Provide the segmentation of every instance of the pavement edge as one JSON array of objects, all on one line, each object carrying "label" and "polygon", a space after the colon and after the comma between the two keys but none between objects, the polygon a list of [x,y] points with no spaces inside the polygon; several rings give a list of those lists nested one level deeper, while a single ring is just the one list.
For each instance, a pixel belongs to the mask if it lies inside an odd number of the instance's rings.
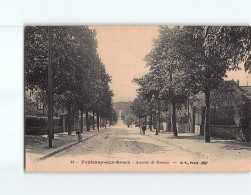
[{"label": "pavement edge", "polygon": [[[38,161],[45,160],[45,159],[50,157],[67,149],[70,148],[75,145],[79,144],[81,142],[75,142],[66,146],[60,147],[62,148],[56,149],[56,150],[49,153],[35,160]],[[104,131],[88,137],[82,140],[85,141],[93,137],[101,134],[107,131],[105,129]]]}]

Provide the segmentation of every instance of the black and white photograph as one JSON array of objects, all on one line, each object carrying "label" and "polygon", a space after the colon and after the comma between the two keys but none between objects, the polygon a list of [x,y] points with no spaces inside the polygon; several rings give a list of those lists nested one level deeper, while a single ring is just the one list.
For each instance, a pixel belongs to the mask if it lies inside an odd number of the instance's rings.
[{"label": "black and white photograph", "polygon": [[29,25],[24,27],[24,157],[26,172],[184,172],[251,171],[251,165],[251,54],[251,26],[188,26],[184,25],[174,26],[115,25],[111,26],[99,25],[42,25]]}]

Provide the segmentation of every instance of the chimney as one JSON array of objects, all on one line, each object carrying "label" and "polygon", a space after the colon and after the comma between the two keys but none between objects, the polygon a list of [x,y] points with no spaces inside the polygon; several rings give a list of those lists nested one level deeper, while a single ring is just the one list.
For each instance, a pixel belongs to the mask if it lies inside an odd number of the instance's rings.
[{"label": "chimney", "polygon": [[239,85],[239,78],[236,83],[237,83],[238,87]]}]

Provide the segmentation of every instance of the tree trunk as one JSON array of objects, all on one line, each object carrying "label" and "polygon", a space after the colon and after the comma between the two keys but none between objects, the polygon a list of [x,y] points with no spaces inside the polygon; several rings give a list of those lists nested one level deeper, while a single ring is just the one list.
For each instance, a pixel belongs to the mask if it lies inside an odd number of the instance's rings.
[{"label": "tree trunk", "polygon": [[158,114],[158,131],[160,134],[160,111]]},{"label": "tree trunk", "polygon": [[[54,124],[53,115],[53,111],[52,114],[52,133],[51,131],[52,135],[52,139],[54,139]],[[53,110],[53,98],[52,100],[52,112]]]},{"label": "tree trunk", "polygon": [[153,129],[157,130],[155,129],[157,128],[156,121],[156,113],[154,113],[153,118]]},{"label": "tree trunk", "polygon": [[171,123],[171,122],[170,118],[168,114],[168,109],[166,112],[166,132],[170,131]]},{"label": "tree trunk", "polygon": [[169,112],[168,119],[168,131],[171,132],[172,130],[172,118],[171,120],[172,116],[172,105],[170,101],[169,105],[168,114]]},{"label": "tree trunk", "polygon": [[152,114],[151,112],[150,119],[150,131],[152,131]]},{"label": "tree trunk", "polygon": [[63,116],[63,121],[65,121],[65,123],[63,122],[64,127],[63,128],[64,132],[67,132],[68,126],[68,117],[67,114],[64,118]]},{"label": "tree trunk", "polygon": [[[172,129],[174,136],[177,136],[177,132],[176,121],[176,106],[174,92],[172,88],[172,86],[170,88],[169,90],[171,95],[172,113],[171,121],[172,125]],[[170,74],[170,79],[171,85],[172,85],[172,74]]]},{"label": "tree trunk", "polygon": [[171,116],[169,116],[168,119],[168,131],[171,132],[172,130]]},{"label": "tree trunk", "polygon": [[171,121],[172,125],[172,129],[174,136],[178,136],[176,122],[176,105],[175,101],[172,101],[172,120]]},{"label": "tree trunk", "polygon": [[145,115],[145,125],[147,128],[147,115]]},{"label": "tree trunk", "polygon": [[194,105],[192,108],[192,113],[191,126],[192,124],[191,131],[193,133],[195,133],[195,118],[196,108]]},{"label": "tree trunk", "polygon": [[93,125],[93,130],[95,130],[95,122],[94,117],[95,119],[95,113],[93,111],[93,121],[92,119]]},{"label": "tree trunk", "polygon": [[155,116],[155,129],[156,127],[155,135],[158,135],[158,127],[159,129],[158,124],[159,124],[158,117],[158,113],[156,113]]},{"label": "tree trunk", "polygon": [[166,112],[166,132],[168,132],[168,122],[169,124],[168,115],[168,109]]},{"label": "tree trunk", "polygon": [[[189,106],[189,95],[187,98],[187,120],[188,124],[189,124],[190,113]],[[189,133],[191,131],[190,126],[191,125],[188,125],[188,131]]]},{"label": "tree trunk", "polygon": [[83,111],[81,109],[81,115],[80,126],[80,130],[82,134],[83,132]]},{"label": "tree trunk", "polygon": [[89,120],[88,114],[88,110],[86,110],[86,127],[87,131],[90,131]]},{"label": "tree trunk", "polygon": [[200,131],[200,135],[204,135],[205,121],[205,117],[206,107],[202,107],[201,114],[202,122],[201,120]]},{"label": "tree trunk", "polygon": [[210,142],[210,132],[209,128],[210,118],[209,120],[210,114],[210,89],[206,89],[205,92],[205,102],[206,106],[205,121],[205,126],[204,130],[205,142]]},{"label": "tree trunk", "polygon": [[67,119],[68,131],[68,135],[71,135],[71,106],[69,105],[68,104],[67,113],[68,111],[67,115]]},{"label": "tree trunk", "polygon": [[161,111],[160,104],[160,100],[158,100],[158,124],[159,122],[158,127],[158,131],[160,134],[160,119]]},{"label": "tree trunk", "polygon": [[102,128],[102,119],[100,115],[100,128]]},{"label": "tree trunk", "polygon": [[99,125],[99,112],[97,112],[97,126],[98,132],[100,128]]}]

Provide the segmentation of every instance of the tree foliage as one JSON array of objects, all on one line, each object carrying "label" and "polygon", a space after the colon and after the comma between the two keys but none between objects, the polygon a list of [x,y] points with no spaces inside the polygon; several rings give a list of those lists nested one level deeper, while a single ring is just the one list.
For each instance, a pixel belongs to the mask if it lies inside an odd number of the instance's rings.
[{"label": "tree foliage", "polygon": [[49,36],[51,36],[51,53],[53,76],[53,106],[62,112],[67,111],[68,115],[69,115],[76,110],[88,110],[99,111],[105,117],[111,114],[112,98],[113,94],[109,87],[109,82],[111,81],[111,77],[106,72],[105,67],[98,55],[97,50],[98,44],[96,38],[96,32],[86,26],[29,26],[25,28],[25,82],[26,88],[39,90],[41,95],[41,99],[46,105],[47,99],[47,68],[49,61],[48,57],[49,55],[49,43],[48,45]]},{"label": "tree foliage", "polygon": [[[251,27],[223,26],[162,26],[159,30],[159,36],[154,40],[154,44],[152,50],[145,58],[148,66],[150,66],[150,72],[142,77],[134,80],[140,85],[139,91],[145,94],[141,98],[145,98],[153,97],[158,100],[167,100],[172,106],[172,115],[173,125],[175,122],[175,111],[176,103],[184,101],[187,97],[200,91],[205,94],[206,113],[205,126],[205,141],[209,143],[210,139],[209,124],[211,92],[219,87],[223,83],[227,70],[239,70],[239,63],[244,63],[245,71],[250,70],[251,64],[250,35]],[[136,98],[135,102],[140,106],[143,101]],[[139,111],[139,114],[141,110],[135,106]],[[175,124],[173,128],[175,131]]]}]

